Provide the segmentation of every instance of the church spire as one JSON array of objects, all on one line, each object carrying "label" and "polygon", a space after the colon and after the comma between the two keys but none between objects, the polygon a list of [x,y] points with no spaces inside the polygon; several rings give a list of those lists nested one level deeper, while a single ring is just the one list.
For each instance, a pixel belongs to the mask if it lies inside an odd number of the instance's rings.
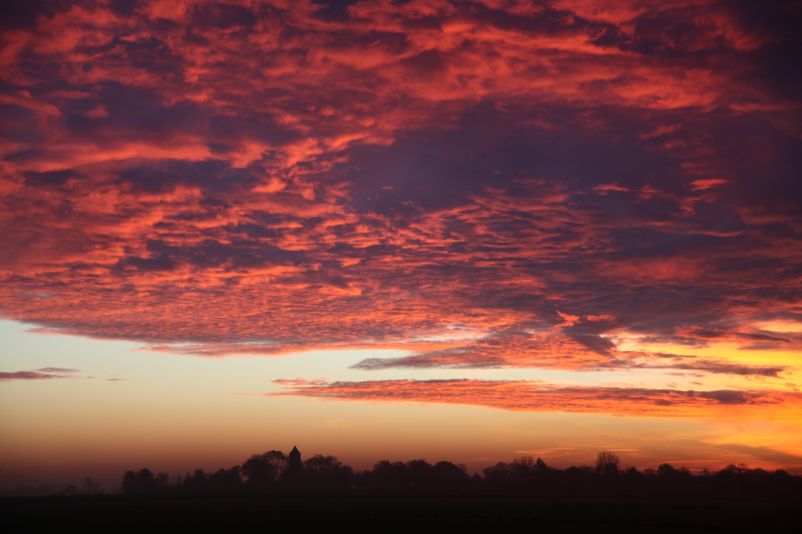
[{"label": "church spire", "polygon": [[297,446],[293,445],[293,447],[288,456],[288,465],[289,469],[294,471],[302,469],[303,465],[301,458],[301,454]]}]

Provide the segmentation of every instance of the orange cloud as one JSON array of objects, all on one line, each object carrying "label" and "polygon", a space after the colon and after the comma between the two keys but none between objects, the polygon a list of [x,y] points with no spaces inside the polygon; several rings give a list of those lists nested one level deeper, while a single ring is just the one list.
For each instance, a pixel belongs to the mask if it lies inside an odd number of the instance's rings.
[{"label": "orange cloud", "polygon": [[346,382],[335,382],[296,380],[274,380],[286,389],[269,395],[297,395],[321,398],[363,401],[424,402],[467,404],[512,410],[548,412],[553,411],[607,413],[622,416],[678,417],[759,417],[768,410],[784,409],[789,405],[798,412],[802,399],[797,393],[787,393],[720,390],[705,391],[606,387],[569,387],[549,385],[534,381],[450,380],[397,380]]}]

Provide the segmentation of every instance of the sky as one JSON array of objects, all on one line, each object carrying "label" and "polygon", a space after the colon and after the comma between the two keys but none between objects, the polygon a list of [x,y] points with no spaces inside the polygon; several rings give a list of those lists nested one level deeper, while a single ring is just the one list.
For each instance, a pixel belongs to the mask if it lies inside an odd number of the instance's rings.
[{"label": "sky", "polygon": [[0,19],[0,487],[93,478],[113,487],[129,467],[176,473],[235,465],[255,453],[298,446],[304,455],[331,454],[360,469],[382,459],[448,459],[475,470],[523,455],[539,456],[556,467],[592,463],[599,450],[614,450],[626,466],[655,467],[662,461],[699,470],[735,463],[802,473],[802,66],[799,56],[802,3],[727,1],[313,1],[91,0],[4,2]]}]

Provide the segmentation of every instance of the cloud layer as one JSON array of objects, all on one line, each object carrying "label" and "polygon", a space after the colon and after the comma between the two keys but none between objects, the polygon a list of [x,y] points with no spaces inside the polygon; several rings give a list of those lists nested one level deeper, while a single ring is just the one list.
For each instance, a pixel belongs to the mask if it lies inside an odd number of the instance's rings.
[{"label": "cloud layer", "polygon": [[[0,42],[0,305],[3,316],[60,332],[142,341],[157,349],[211,356],[249,352],[273,354],[316,348],[403,348],[410,357],[363,360],[358,369],[527,367],[578,370],[644,369],[776,379],[791,371],[787,359],[765,355],[799,353],[802,342],[802,181],[802,134],[798,4],[731,2],[444,2],[314,2],[101,1],[29,2],[6,8]],[[718,401],[705,395],[658,392],[674,405]],[[660,345],[698,349],[699,353],[661,350]],[[712,356],[702,350],[716,345],[731,352]],[[759,362],[741,355],[760,352]]]}]

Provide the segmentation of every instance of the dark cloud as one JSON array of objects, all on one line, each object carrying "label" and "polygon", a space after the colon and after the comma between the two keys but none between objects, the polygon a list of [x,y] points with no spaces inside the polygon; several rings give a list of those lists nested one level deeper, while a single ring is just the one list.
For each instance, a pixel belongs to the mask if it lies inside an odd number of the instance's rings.
[{"label": "dark cloud", "polygon": [[38,17],[52,17],[56,12],[66,9],[65,3],[57,0],[33,0],[24,2],[1,2],[0,7],[0,29],[8,30],[15,29],[35,29]]},{"label": "dark cloud", "polygon": [[760,460],[776,463],[782,465],[797,465],[802,464],[802,457],[768,447],[751,446],[733,443],[726,443],[717,446],[724,450],[729,450],[750,455]]}]

